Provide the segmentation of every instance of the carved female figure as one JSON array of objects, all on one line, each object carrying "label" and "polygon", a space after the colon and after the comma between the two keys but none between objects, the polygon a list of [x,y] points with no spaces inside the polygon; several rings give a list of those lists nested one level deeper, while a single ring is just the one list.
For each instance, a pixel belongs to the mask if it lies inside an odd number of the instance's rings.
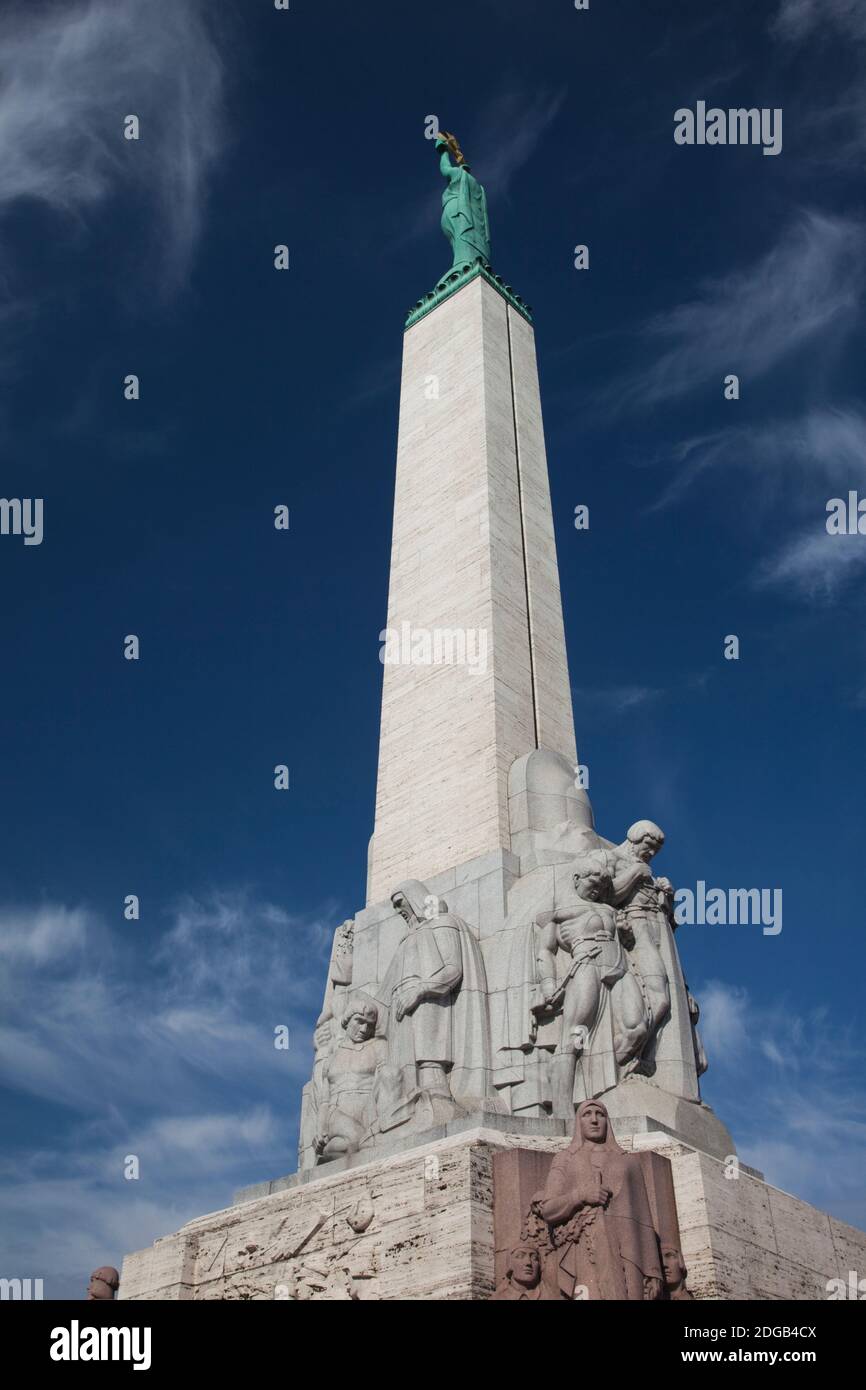
[{"label": "carved female figure", "polygon": [[550,1224],[554,1249],[545,1266],[545,1281],[565,1299],[586,1298],[590,1300],[655,1300],[662,1297],[664,1288],[658,1237],[653,1225],[649,1200],[639,1155],[625,1153],[614,1139],[606,1108],[598,1101],[588,1100],[577,1109],[573,1142],[552,1163],[543,1197],[535,1204],[541,1217]]}]

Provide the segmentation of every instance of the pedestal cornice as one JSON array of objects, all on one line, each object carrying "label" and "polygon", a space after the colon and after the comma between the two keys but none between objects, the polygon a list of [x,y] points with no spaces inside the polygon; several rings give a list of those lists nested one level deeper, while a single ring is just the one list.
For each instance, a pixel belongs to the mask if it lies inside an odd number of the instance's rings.
[{"label": "pedestal cornice", "polygon": [[435,288],[416,303],[407,316],[405,328],[409,329],[445,300],[479,276],[494,288],[530,325],[533,320],[530,306],[500,277],[495,273],[490,265],[480,261],[455,267],[439,281]]}]

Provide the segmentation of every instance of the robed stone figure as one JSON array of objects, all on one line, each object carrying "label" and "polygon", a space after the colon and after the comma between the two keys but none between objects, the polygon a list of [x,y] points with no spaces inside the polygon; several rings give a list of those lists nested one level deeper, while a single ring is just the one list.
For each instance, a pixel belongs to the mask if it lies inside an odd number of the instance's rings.
[{"label": "robed stone figure", "polygon": [[475,1100],[485,1095],[489,1085],[490,1057],[486,978],[480,949],[469,927],[420,881],[403,882],[392,895],[392,902],[408,927],[375,994],[387,1010],[387,1034],[390,1066],[400,1069],[404,1094],[428,1101],[435,1098],[445,1102]]},{"label": "robed stone figure", "polygon": [[554,1159],[542,1197],[533,1205],[550,1228],[553,1248],[545,1264],[545,1284],[555,1298],[597,1300],[654,1300],[662,1297],[664,1289],[659,1238],[653,1224],[648,1194],[639,1155],[624,1152],[615,1140],[605,1106],[595,1100],[587,1100],[578,1107],[573,1142]]}]

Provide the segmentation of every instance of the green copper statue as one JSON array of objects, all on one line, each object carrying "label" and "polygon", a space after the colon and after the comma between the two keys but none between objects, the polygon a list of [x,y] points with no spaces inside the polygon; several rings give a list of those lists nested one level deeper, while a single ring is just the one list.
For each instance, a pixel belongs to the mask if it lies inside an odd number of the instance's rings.
[{"label": "green copper statue", "polygon": [[[485,191],[471,173],[455,137],[444,130],[438,135],[435,144],[440,154],[440,169],[447,182],[443,197],[442,229],[454,249],[452,269],[479,261],[486,265],[490,263],[490,236]],[[453,154],[456,164],[450,160]]]},{"label": "green copper statue", "polygon": [[495,289],[528,323],[533,321],[530,307],[505,280],[494,272],[490,262],[490,235],[485,191],[472,175],[455,137],[446,130],[436,134],[435,147],[439,155],[441,173],[446,180],[441,226],[453,250],[453,263],[431,290],[413,305],[406,318],[406,329],[410,328],[470,281],[480,278]]}]

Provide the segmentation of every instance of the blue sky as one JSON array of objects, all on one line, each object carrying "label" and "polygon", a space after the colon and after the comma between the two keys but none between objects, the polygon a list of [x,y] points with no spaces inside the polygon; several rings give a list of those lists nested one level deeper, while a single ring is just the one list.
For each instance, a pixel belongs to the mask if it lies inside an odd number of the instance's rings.
[{"label": "blue sky", "polygon": [[[735,0],[723,6],[596,0],[582,13],[565,0],[444,0],[434,8],[295,0],[286,14],[265,0],[3,1],[0,11],[0,428],[3,496],[45,498],[44,543],[0,536],[2,771],[0,893],[1,1274],[44,1278],[50,1296],[81,1296],[90,1271],[229,1201],[235,1186],[293,1170],[300,1095],[332,928],[360,907],[373,806],[403,317],[449,264],[438,224],[440,185],[424,117],[457,132],[489,197],[494,267],[533,305],[578,738],[601,833],[616,839],[641,815],[660,821],[669,838],[658,867],[678,885],[782,888],[785,926],[774,938],[753,927],[683,927],[678,938],[711,1058],[704,1094],[769,1181],[864,1226],[862,814],[866,707],[865,538],[826,536],[826,500],[866,486],[863,302],[866,14],[856,0]],[[783,108],[783,152],[675,145],[674,111],[696,103]],[[291,791],[273,790],[274,764],[290,765]],[[141,637],[140,662],[122,660],[125,634]],[[274,244],[290,245],[291,270],[273,270]],[[141,895],[141,921],[122,918],[127,893]],[[122,140],[126,114],[140,115],[141,140]],[[141,400],[124,401],[123,377],[140,375]],[[575,244],[590,246],[590,271],[573,269]],[[140,1180],[123,1180],[123,1157],[139,1155]],[[291,507],[289,533],[271,524],[278,503]],[[278,1023],[292,1030],[288,1053],[271,1045]],[[588,533],[571,525],[577,504],[591,507]],[[738,402],[722,396],[728,372],[742,381]],[[740,636],[740,661],[722,658],[729,633]]]}]

